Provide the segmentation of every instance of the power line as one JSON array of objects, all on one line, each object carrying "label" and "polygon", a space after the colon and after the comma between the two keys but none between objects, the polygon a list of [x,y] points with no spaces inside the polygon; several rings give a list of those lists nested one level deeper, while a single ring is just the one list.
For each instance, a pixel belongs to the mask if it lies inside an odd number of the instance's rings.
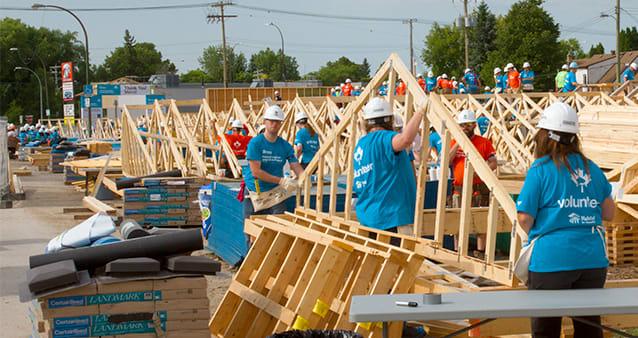
[{"label": "power line", "polygon": [[[76,12],[108,12],[131,11],[137,11],[160,10],[187,9],[194,8],[205,8],[211,5],[210,3],[197,3],[193,4],[172,5],[156,6],[130,7],[114,7],[92,8],[69,8],[69,10]],[[0,7],[1,10],[28,11],[33,11],[33,9],[29,7]],[[57,11],[54,9],[39,9],[42,11]]]}]

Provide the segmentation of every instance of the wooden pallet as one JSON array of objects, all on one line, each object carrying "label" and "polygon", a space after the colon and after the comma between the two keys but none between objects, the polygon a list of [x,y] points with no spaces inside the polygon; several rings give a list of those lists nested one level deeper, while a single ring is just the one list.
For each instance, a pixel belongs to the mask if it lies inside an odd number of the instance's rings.
[{"label": "wooden pallet", "polygon": [[[245,231],[256,238],[244,262],[238,271],[225,296],[210,322],[209,328],[212,334],[219,337],[263,337],[275,332],[281,332],[291,329],[338,329],[354,330],[368,337],[380,337],[382,333],[378,323],[350,323],[348,316],[350,300],[353,295],[395,293],[405,293],[411,289],[416,275],[424,260],[421,255],[354,234],[331,232],[329,228],[317,229],[297,226],[285,217],[269,216],[245,221]],[[390,326],[391,337],[399,337],[401,333],[401,323],[393,322]]]},{"label": "wooden pallet", "polygon": [[617,265],[629,264],[638,265],[638,222],[627,222],[625,223],[614,223],[607,225],[606,233],[607,241],[607,247],[610,264]]}]

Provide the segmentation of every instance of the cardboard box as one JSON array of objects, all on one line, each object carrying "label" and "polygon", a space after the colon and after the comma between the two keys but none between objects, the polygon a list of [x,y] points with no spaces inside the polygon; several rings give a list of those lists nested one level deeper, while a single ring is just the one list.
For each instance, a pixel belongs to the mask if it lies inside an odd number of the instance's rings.
[{"label": "cardboard box", "polygon": [[97,288],[98,294],[105,294],[118,293],[138,291],[149,291],[153,290],[153,280],[139,280],[137,281],[130,281],[118,283],[106,283],[98,282]]},{"label": "cardboard box", "polygon": [[207,289],[207,282],[205,277],[179,277],[177,278],[161,279],[157,280],[153,280],[153,290],[167,290],[190,289]]},{"label": "cardboard box", "polygon": [[99,314],[120,314],[124,313],[147,312],[155,312],[155,303],[151,301],[146,302],[131,302],[112,304],[99,304]]},{"label": "cardboard box", "polygon": [[92,305],[88,306],[68,307],[54,309],[48,309],[42,308],[42,319],[50,319],[56,317],[67,317],[85,315],[92,315],[100,313],[98,305]]},{"label": "cardboard box", "polygon": [[207,330],[208,328],[209,320],[192,320],[170,321],[170,320],[166,322],[166,331],[169,332],[173,331],[194,330]]},{"label": "cardboard box", "polygon": [[178,289],[176,290],[156,290],[156,292],[161,292],[161,300],[168,300],[191,299],[207,299],[207,289]]},{"label": "cardboard box", "polygon": [[155,311],[167,310],[165,311],[174,310],[183,310],[205,308],[209,308],[209,301],[207,297],[202,299],[193,299],[175,300],[171,300],[155,301]]}]

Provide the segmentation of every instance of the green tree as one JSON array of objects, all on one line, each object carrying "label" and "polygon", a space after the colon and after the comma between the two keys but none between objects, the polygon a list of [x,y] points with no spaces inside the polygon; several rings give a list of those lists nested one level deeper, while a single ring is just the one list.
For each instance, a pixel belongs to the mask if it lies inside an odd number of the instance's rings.
[{"label": "green tree", "polygon": [[191,70],[186,73],[180,75],[179,78],[180,78],[180,82],[185,83],[193,83],[212,82],[212,79],[207,73],[200,69],[194,69],[196,70]]},{"label": "green tree", "polygon": [[348,78],[355,82],[369,80],[369,64],[367,70],[365,65],[355,63],[346,57],[343,56],[335,61],[329,61],[315,73],[311,73],[318,79],[321,80],[324,85],[335,85],[343,82]]},{"label": "green tree", "polygon": [[585,58],[586,55],[580,45],[579,41],[574,38],[564,40],[560,40],[559,42],[561,53],[564,59],[567,59],[567,55],[570,55],[577,59]]},{"label": "green tree", "polygon": [[479,69],[482,69],[483,63],[487,61],[488,55],[494,48],[496,36],[496,17],[490,10],[485,1],[481,1],[472,14],[475,24],[468,32],[469,46],[469,56],[470,64]]},{"label": "green tree", "polygon": [[[267,78],[276,81],[283,81],[281,70],[281,48],[276,52],[268,48],[264,49],[251,56],[248,71],[255,75],[260,74],[263,78]],[[284,73],[286,81],[294,81],[300,79],[296,58],[284,54]]]},{"label": "green tree", "polygon": [[589,58],[590,57],[597,54],[603,54],[605,53],[604,46],[600,42],[596,45],[592,45],[588,53]]},{"label": "green tree", "polygon": [[[37,73],[42,81],[44,105],[47,109],[46,98],[48,93],[51,117],[62,117],[62,103],[61,82],[56,84],[55,77],[49,73],[49,67],[58,65],[62,62],[70,61],[75,64],[76,72],[73,76],[76,80],[75,93],[79,92],[84,82],[84,48],[78,38],[78,33],[74,32],[37,28],[25,24],[18,19],[6,17],[0,20],[0,114],[12,116],[17,118],[11,122],[18,122],[16,112],[21,112],[39,117],[39,85],[37,79],[30,73],[26,71],[13,72],[16,66],[28,67]],[[18,48],[12,52],[11,48]]]},{"label": "green tree", "polygon": [[555,70],[560,66],[565,58],[559,44],[558,39],[560,34],[558,25],[549,13],[542,8],[543,0],[522,0],[512,5],[507,15],[497,22],[497,31],[494,51],[489,53],[488,60],[481,73],[484,78],[492,78],[492,71],[494,67],[501,66],[510,62],[519,67],[525,62],[529,62],[536,73],[535,88],[539,90],[547,90],[552,87]]},{"label": "green tree", "polygon": [[444,26],[435,23],[428,34],[425,39],[425,47],[422,52],[421,57],[423,62],[430,67],[435,74],[447,73],[451,78],[451,74],[461,74],[464,68],[464,44],[462,32],[458,27],[452,25]]},{"label": "green tree", "polygon": [[362,72],[365,76],[360,80],[366,82],[370,80],[370,65],[367,59],[368,58],[364,58],[362,62],[361,67]]},{"label": "green tree", "polygon": [[128,30],[125,30],[124,43],[122,47],[118,47],[109,54],[101,66],[96,67],[96,81],[109,81],[120,77],[127,76],[139,77],[143,81],[147,80],[151,75],[159,73],[175,73],[177,70],[174,64],[166,59],[162,59],[162,54],[158,51],[153,43],[145,42],[138,43]]},{"label": "green tree", "polygon": [[[216,46],[210,46],[205,49],[202,56],[198,60],[202,69],[206,72],[213,82],[223,82],[223,48],[220,44]],[[226,51],[228,66],[228,82],[250,82],[253,76],[247,69],[247,60],[243,53],[236,54],[233,47],[227,47]]]},{"label": "green tree", "polygon": [[632,27],[628,27],[620,31],[620,51],[623,52],[627,51],[638,50],[638,29],[634,26]]}]

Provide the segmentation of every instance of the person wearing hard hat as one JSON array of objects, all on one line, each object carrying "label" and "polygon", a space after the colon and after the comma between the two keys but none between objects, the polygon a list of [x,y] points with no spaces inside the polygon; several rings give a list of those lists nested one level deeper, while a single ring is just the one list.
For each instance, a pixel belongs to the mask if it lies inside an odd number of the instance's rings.
[{"label": "person wearing hard hat", "polygon": [[481,82],[479,76],[470,68],[466,68],[464,72],[464,76],[463,77],[462,82],[467,91],[471,94],[475,94],[479,93],[479,89],[481,86]]},{"label": "person wearing hard hat", "polygon": [[[470,140],[481,156],[492,170],[496,170],[497,164],[495,150],[490,140],[475,134],[476,125],[477,120],[474,112],[466,109],[460,112],[457,116],[457,122]],[[453,169],[454,182],[453,197],[454,207],[460,207],[461,196],[462,192],[466,155],[454,139],[451,144],[450,155],[450,163]],[[479,177],[475,175],[472,182],[473,190],[472,207],[489,206],[489,197],[490,193],[489,189]],[[485,234],[479,234],[477,237],[477,249],[473,251],[474,257],[483,258],[485,254]]]},{"label": "person wearing hard hat", "polygon": [[277,90],[276,89],[274,93],[275,101],[282,101],[282,97],[279,91]]},{"label": "person wearing hard hat", "polygon": [[428,71],[427,77],[425,81],[426,82],[426,86],[425,89],[428,94],[434,90],[435,90],[437,82],[437,78],[434,77],[434,73],[432,71]]},{"label": "person wearing hard hat", "polygon": [[[414,218],[416,195],[416,181],[411,168],[409,156],[406,150],[410,148],[416,136],[423,117],[424,108],[420,107],[404,127],[402,132],[398,133],[393,130],[393,114],[389,101],[376,97],[370,100],[363,109],[363,118],[367,134],[358,141],[353,154],[354,176],[353,189],[357,196],[356,209],[357,218],[362,225],[396,233],[399,226],[414,224]],[[399,245],[393,238],[392,245]]]},{"label": "person wearing hard hat", "polygon": [[19,131],[18,136],[21,145],[22,144],[26,144],[28,140],[28,129],[26,126],[22,126]]},{"label": "person wearing hard hat", "polygon": [[520,74],[517,70],[512,63],[508,63],[506,67],[507,77],[507,86],[510,92],[513,93],[517,93],[520,91],[521,83]]},{"label": "person wearing hard hat", "polygon": [[247,148],[249,143],[252,138],[249,136],[243,134],[244,124],[239,120],[233,120],[231,126],[231,134],[225,134],[224,136],[235,156],[239,159],[245,159],[246,155]]},{"label": "person wearing hard hat", "polygon": [[320,145],[318,136],[314,129],[308,124],[308,117],[305,112],[300,112],[295,113],[295,123],[298,129],[295,137],[294,146],[296,156],[301,164],[302,168],[306,168],[313,158],[318,150]]},{"label": "person wearing hard hat", "polygon": [[17,134],[15,130],[15,128],[8,128],[7,135],[7,148],[9,156],[10,159],[14,159],[17,158],[16,153],[19,147],[20,143],[20,141]]},{"label": "person wearing hard hat", "polygon": [[574,61],[572,61],[569,66],[570,69],[565,79],[565,81],[562,92],[571,92],[575,90],[578,85],[576,78],[576,74],[575,74],[578,67],[578,64]]},{"label": "person wearing hard hat", "polygon": [[483,94],[492,94],[491,87],[487,86],[486,87],[485,85]]},{"label": "person wearing hard hat", "polygon": [[[579,125],[577,112],[564,102],[555,102],[544,110],[537,125],[538,131],[535,137],[535,159],[528,171],[516,204],[518,222],[529,235],[527,251],[531,253],[529,261],[527,287],[531,290],[550,290],[603,288],[606,280],[608,263],[603,221],[611,221],[614,217],[615,204],[611,196],[612,188],[603,171],[583,153],[578,135]],[[543,318],[532,318],[531,328],[533,337],[559,337],[561,332],[561,317],[547,317]],[[602,329],[573,319],[575,337],[603,337]],[[600,326],[600,316],[581,317]]]},{"label": "person wearing hard hat", "polygon": [[343,97],[344,96],[352,96],[352,93],[354,89],[351,83],[351,79],[347,78],[345,81],[345,83],[342,88]]},{"label": "person wearing hard hat", "polygon": [[[296,180],[284,176],[284,167],[287,162],[297,177],[302,173],[303,169],[295,157],[293,147],[286,141],[278,135],[285,117],[282,109],[275,104],[266,109],[263,116],[265,128],[265,132],[256,136],[250,140],[246,153],[248,167],[243,171],[245,188],[252,192],[264,192],[274,189],[277,185],[290,186],[298,185]],[[280,214],[286,211],[285,201],[256,213],[249,197],[243,200],[243,208],[244,218],[257,214]],[[240,198],[246,195],[240,194]]]},{"label": "person wearing hard hat", "polygon": [[387,95],[388,85],[388,81],[384,81],[380,87],[379,87],[378,91],[380,96],[385,96]]},{"label": "person wearing hard hat", "polygon": [[396,95],[400,96],[404,96],[405,95],[407,90],[407,86],[403,80],[402,79],[398,79],[398,83],[395,90]]},{"label": "person wearing hard hat", "polygon": [[420,87],[425,91],[426,91],[426,82],[421,73],[418,73],[417,76],[417,81]]},{"label": "person wearing hard hat", "polygon": [[360,96],[361,94],[361,86],[355,86],[353,92],[352,91],[352,96]]},{"label": "person wearing hard hat", "polygon": [[621,82],[632,81],[634,80],[636,72],[638,71],[638,64],[634,63],[633,61],[630,65],[622,74]]},{"label": "person wearing hard hat", "polygon": [[500,67],[496,67],[493,72],[494,76],[495,86],[494,91],[495,93],[500,94],[505,93],[507,86],[507,82],[506,75],[503,75]]},{"label": "person wearing hard hat", "polygon": [[529,62],[524,62],[523,66],[523,70],[520,73],[520,78],[522,85],[522,90],[525,91],[533,91],[534,89],[534,82],[535,74],[533,70],[531,70],[531,66]]},{"label": "person wearing hard hat", "polygon": [[566,78],[568,74],[569,69],[567,64],[563,64],[560,71],[559,71],[555,77],[555,84],[556,92],[561,92],[564,86]]},{"label": "person wearing hard hat", "polygon": [[58,128],[59,127],[55,126],[51,128],[51,132],[49,136],[49,145],[52,147],[56,147],[62,140],[62,139],[59,133]]}]

